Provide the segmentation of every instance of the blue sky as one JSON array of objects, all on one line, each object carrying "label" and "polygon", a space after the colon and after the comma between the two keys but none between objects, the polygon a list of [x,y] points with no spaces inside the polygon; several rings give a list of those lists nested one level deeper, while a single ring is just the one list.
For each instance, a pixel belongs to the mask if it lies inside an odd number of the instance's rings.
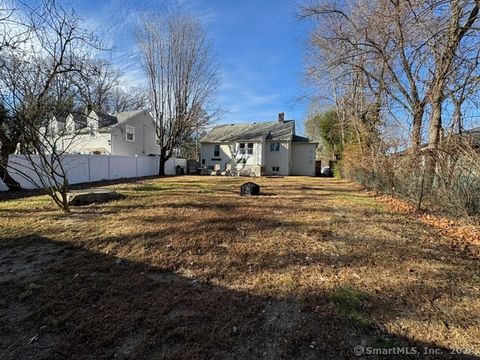
[{"label": "blue sky", "polygon": [[134,56],[135,46],[132,34],[132,26],[136,13],[146,11],[161,12],[166,9],[177,10],[196,16],[201,20],[213,43],[213,50],[220,67],[222,82],[218,98],[218,106],[227,111],[218,122],[225,123],[276,120],[278,112],[286,112],[286,118],[297,120],[297,132],[302,132],[306,102],[300,100],[302,93],[302,50],[308,33],[307,24],[297,19],[298,2],[290,0],[169,0],[162,1],[144,0],[137,1],[115,0],[63,0],[64,7],[73,7],[83,20],[116,47],[109,57],[121,66],[129,83],[134,85],[142,80],[142,73]]}]

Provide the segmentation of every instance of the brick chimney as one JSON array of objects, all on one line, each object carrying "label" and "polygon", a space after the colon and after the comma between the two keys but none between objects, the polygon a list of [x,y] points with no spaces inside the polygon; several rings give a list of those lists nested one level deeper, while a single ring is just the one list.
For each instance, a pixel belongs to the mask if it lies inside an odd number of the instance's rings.
[{"label": "brick chimney", "polygon": [[285,114],[282,112],[278,114],[278,122],[280,123],[284,123],[285,119]]}]

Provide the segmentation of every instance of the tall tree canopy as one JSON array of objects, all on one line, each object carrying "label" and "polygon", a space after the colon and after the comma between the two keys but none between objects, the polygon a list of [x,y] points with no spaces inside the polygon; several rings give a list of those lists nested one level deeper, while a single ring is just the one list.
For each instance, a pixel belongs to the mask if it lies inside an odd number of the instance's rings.
[{"label": "tall tree canopy", "polygon": [[174,150],[178,147],[198,129],[209,124],[216,111],[214,107],[215,96],[220,82],[216,64],[214,60],[207,36],[199,21],[193,17],[174,13],[161,16],[147,14],[139,18],[136,35],[139,52],[148,85],[148,100],[156,125],[156,130],[160,148],[160,163],[159,174],[163,176],[165,163],[172,155]]}]

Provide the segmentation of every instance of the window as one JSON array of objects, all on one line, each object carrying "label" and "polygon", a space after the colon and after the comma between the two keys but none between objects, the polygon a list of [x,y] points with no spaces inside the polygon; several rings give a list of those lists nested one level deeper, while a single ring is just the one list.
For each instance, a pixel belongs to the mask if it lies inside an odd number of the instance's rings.
[{"label": "window", "polygon": [[205,159],[202,159],[202,165],[205,165]]},{"label": "window", "polygon": [[270,146],[270,151],[279,151],[280,147],[280,143],[271,143]]},{"label": "window", "polygon": [[95,124],[91,123],[89,126],[89,129],[90,137],[96,137],[96,129],[97,131]]},{"label": "window", "polygon": [[219,157],[220,155],[220,146],[219,144],[215,144],[214,147],[214,157]]},{"label": "window", "polygon": [[245,155],[245,145],[247,144],[243,143],[240,143],[239,146],[239,154],[243,155],[244,153]]},{"label": "window", "polygon": [[66,120],[66,130],[67,134],[71,134],[73,133],[75,129],[74,127],[74,123],[73,119],[70,118],[71,115],[68,116]]},{"label": "window", "polygon": [[52,137],[57,134],[58,130],[57,128],[57,124],[55,122],[50,125],[50,133],[52,136]]},{"label": "window", "polygon": [[249,154],[253,154],[253,143],[248,143],[248,147],[247,152]]},{"label": "window", "polygon": [[273,166],[272,168],[272,172],[279,172],[279,167],[277,166]]},{"label": "window", "polygon": [[127,124],[126,129],[126,141],[133,142],[135,141],[135,127],[129,126]]}]

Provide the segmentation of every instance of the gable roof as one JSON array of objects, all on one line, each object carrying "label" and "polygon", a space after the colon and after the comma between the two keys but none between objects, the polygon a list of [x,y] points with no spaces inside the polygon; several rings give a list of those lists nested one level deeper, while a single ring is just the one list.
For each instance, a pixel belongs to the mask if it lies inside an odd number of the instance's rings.
[{"label": "gable roof", "polygon": [[133,117],[142,114],[148,115],[147,111],[143,110],[137,110],[133,111],[128,111],[115,113],[114,115],[107,114],[95,111],[91,111],[98,117],[98,129],[108,130],[109,127],[114,126],[118,124],[121,124],[131,119]]},{"label": "gable roof", "polygon": [[53,120],[57,121],[59,123],[65,123],[66,119],[66,117],[55,115],[54,117],[53,115]]},{"label": "gable roof", "polygon": [[87,116],[83,114],[78,113],[72,114],[72,113],[68,116],[71,116],[72,119],[76,130],[86,127],[87,123]]},{"label": "gable roof", "polygon": [[81,130],[81,133],[85,133],[90,130],[86,129],[88,123],[88,119],[92,119],[93,115],[98,118],[98,131],[101,132],[107,133],[111,131],[112,127],[123,123],[140,114],[144,114],[148,116],[148,112],[144,110],[137,110],[133,111],[119,112],[113,115],[103,113],[96,111],[92,111],[89,115],[79,114],[80,113],[73,114],[69,114],[73,119],[74,124],[75,123],[75,130]]},{"label": "gable roof", "polygon": [[140,114],[148,114],[147,111],[143,110],[137,110],[133,111],[129,111],[119,112],[114,115],[117,119],[118,124],[119,123],[122,123],[130,119],[131,118]]},{"label": "gable roof", "polygon": [[308,143],[319,144],[316,142],[312,141],[311,142],[309,138],[301,136],[295,135],[293,135],[292,142],[301,143]]},{"label": "gable roof", "polygon": [[260,141],[264,138],[268,140],[286,141],[291,140],[295,132],[295,123],[293,119],[288,121],[280,122],[269,122],[245,124],[229,124],[216,126],[207,134],[200,139],[200,142],[207,143],[216,143],[238,141]]},{"label": "gable roof", "polygon": [[111,115],[95,111],[93,111],[89,114],[90,118],[92,113],[97,116],[98,120],[98,128],[102,128],[111,126],[112,125],[118,124],[118,121],[116,116]]}]

